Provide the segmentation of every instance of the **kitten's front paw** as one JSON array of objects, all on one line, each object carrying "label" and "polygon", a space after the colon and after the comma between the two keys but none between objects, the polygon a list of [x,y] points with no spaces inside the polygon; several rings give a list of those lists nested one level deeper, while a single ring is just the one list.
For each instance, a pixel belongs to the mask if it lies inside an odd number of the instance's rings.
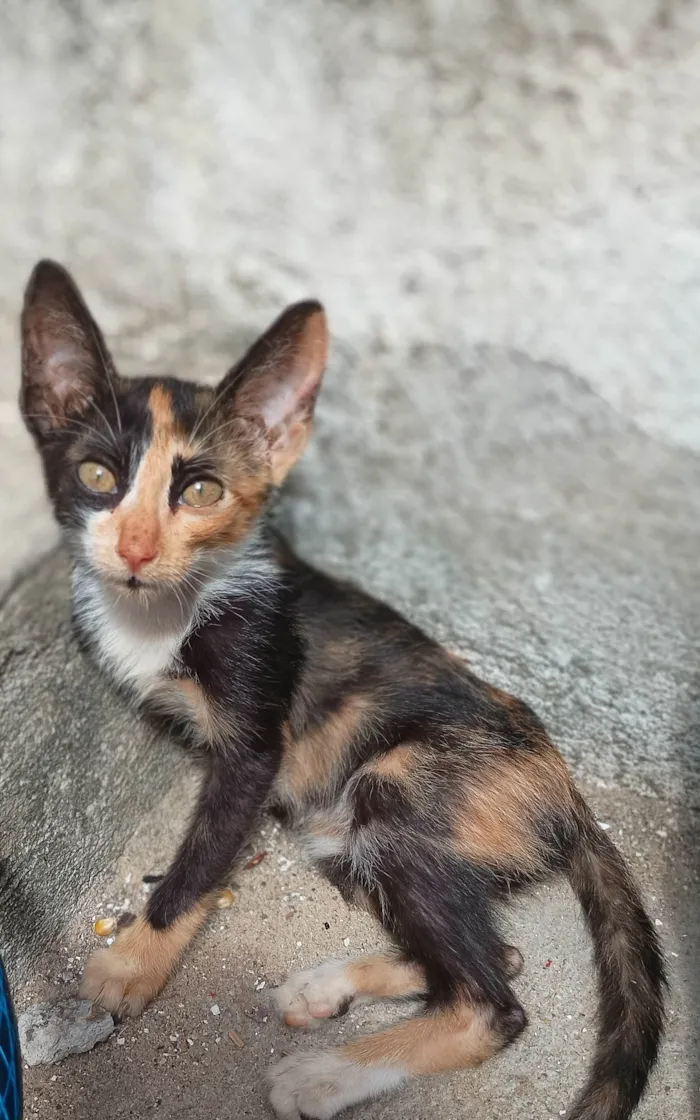
[{"label": "kitten's front paw", "polygon": [[328,961],[312,969],[292,974],[273,994],[276,1005],[288,1026],[308,1029],[318,1025],[319,1021],[343,1013],[349,1006],[355,996],[354,987],[347,975],[346,962],[338,961]]},{"label": "kitten's front paw", "polygon": [[141,918],[119,934],[111,947],[97,951],[88,960],[80,986],[80,996],[97,1003],[111,1013],[123,1017],[140,1015],[146,1005],[154,999],[166,984],[169,974],[169,969],[163,956],[157,952],[157,933]]},{"label": "kitten's front paw", "polygon": [[140,975],[137,963],[120,952],[116,944],[112,947],[98,951],[91,956],[87,963],[80,987],[80,997],[97,1003],[106,1010],[119,1017],[138,1016],[149,1002],[156,996],[163,985],[156,986]]}]

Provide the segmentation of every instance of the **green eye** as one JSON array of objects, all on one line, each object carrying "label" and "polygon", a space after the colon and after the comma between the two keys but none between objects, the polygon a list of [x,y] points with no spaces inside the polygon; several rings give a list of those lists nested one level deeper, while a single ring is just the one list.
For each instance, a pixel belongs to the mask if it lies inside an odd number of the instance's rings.
[{"label": "green eye", "polygon": [[117,486],[115,475],[106,467],[96,462],[87,461],[80,464],[78,471],[79,477],[84,486],[95,493],[112,494],[116,492]]},{"label": "green eye", "polygon": [[199,480],[189,485],[183,492],[180,501],[188,506],[199,508],[213,505],[223,496],[223,488],[218,482],[211,480]]}]

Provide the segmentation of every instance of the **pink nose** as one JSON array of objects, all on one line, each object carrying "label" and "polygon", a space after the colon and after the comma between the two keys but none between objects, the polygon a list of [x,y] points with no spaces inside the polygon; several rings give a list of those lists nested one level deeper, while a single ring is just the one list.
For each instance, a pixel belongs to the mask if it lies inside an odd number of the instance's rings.
[{"label": "pink nose", "polygon": [[126,562],[133,573],[137,573],[142,566],[156,558],[158,553],[156,543],[143,537],[121,537],[116,551]]}]

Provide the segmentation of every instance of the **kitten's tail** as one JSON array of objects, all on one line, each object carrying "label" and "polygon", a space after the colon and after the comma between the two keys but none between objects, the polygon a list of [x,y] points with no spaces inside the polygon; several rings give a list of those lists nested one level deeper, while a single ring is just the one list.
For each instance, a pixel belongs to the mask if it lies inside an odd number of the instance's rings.
[{"label": "kitten's tail", "polygon": [[627,1120],[644,1092],[650,1072],[656,1060],[664,1024],[665,968],[657,936],[623,860],[616,847],[596,823],[589,809],[581,799],[579,807],[579,838],[568,870],[570,882],[582,905],[593,940],[599,987],[599,1032],[592,1070],[585,1088],[570,1114],[570,1120]]}]

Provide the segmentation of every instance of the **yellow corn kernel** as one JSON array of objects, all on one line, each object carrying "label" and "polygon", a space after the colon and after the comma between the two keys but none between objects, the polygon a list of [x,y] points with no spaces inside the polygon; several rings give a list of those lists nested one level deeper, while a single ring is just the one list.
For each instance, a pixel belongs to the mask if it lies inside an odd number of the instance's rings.
[{"label": "yellow corn kernel", "polygon": [[109,937],[114,933],[117,927],[117,920],[113,917],[107,917],[96,920],[94,924],[94,933],[101,937]]}]

